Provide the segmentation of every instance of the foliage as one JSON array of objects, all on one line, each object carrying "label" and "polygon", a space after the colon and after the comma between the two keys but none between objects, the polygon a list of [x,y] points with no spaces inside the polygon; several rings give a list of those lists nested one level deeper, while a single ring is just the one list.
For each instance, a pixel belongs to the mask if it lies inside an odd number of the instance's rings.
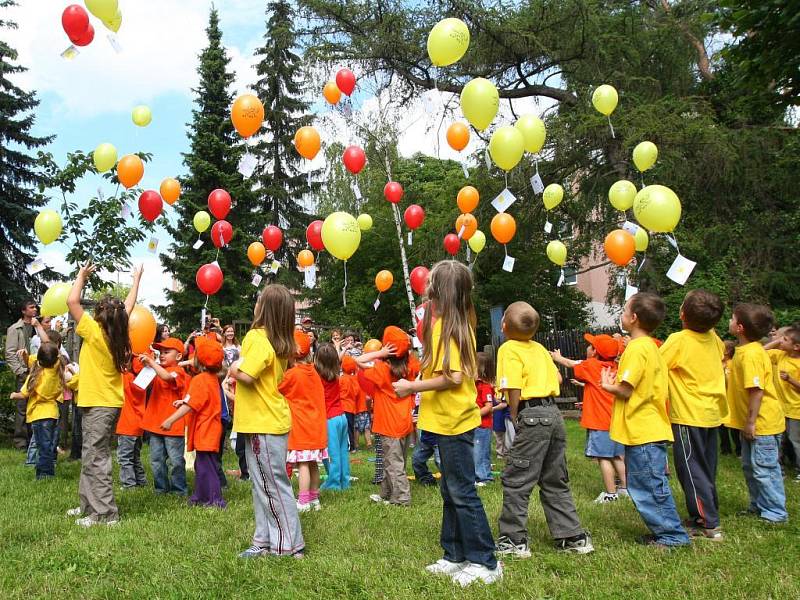
[{"label": "foliage", "polygon": [[123,284],[106,284],[106,285],[97,289],[93,289],[89,295],[89,298],[94,301],[99,301],[107,295],[124,301],[130,291],[131,287]]}]

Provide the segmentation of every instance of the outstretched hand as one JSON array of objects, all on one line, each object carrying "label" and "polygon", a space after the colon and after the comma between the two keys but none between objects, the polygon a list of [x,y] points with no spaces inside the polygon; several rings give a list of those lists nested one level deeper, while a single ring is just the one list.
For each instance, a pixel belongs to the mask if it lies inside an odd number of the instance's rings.
[{"label": "outstretched hand", "polygon": [[616,384],[616,375],[612,368],[606,366],[601,372],[601,384],[604,385],[612,386]]}]

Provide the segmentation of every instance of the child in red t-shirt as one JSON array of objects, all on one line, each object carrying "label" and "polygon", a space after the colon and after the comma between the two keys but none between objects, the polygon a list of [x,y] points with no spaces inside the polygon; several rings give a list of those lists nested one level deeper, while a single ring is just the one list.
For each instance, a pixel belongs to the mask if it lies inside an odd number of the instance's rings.
[{"label": "child in red t-shirt", "polygon": [[326,464],[327,476],[325,483],[321,485],[320,490],[342,490],[350,488],[349,446],[347,436],[347,421],[341,406],[339,378],[341,367],[338,351],[332,344],[323,344],[318,349],[314,359],[315,368],[322,381],[324,389],[327,424],[327,432],[329,460]]},{"label": "child in red t-shirt", "polygon": [[481,487],[493,481],[491,470],[491,444],[493,423],[494,375],[495,371],[494,362],[489,354],[482,352],[477,352],[477,358],[478,378],[476,382],[477,393],[476,402],[480,410],[481,424],[474,432],[474,457],[476,486]]},{"label": "child in red t-shirt", "polygon": [[221,345],[218,341],[207,338],[197,338],[194,356],[195,369],[200,373],[192,378],[186,396],[174,403],[178,409],[159,426],[162,431],[170,431],[175,423],[183,420],[187,415],[187,451],[196,451],[195,468],[195,488],[188,504],[225,508],[226,503],[222,495],[221,483],[218,474],[220,466],[218,453],[222,431],[221,411],[222,405],[221,387],[218,374],[222,367],[224,353]]},{"label": "child in red t-shirt", "polygon": [[140,455],[143,435],[142,422],[144,416],[146,399],[146,391],[134,385],[133,381],[142,368],[142,364],[138,357],[133,357],[131,364],[131,370],[122,374],[123,381],[124,401],[117,424],[116,429],[118,447],[117,452],[118,461],[120,466],[119,477],[121,486],[125,488],[142,487],[147,485],[145,470],[142,464]]},{"label": "child in red t-shirt", "polygon": [[597,461],[600,467],[605,490],[593,501],[599,504],[613,502],[621,496],[627,496],[624,456],[624,446],[610,439],[609,434],[613,397],[601,387],[601,372],[607,367],[616,371],[616,359],[620,351],[620,345],[616,339],[604,334],[595,336],[587,333],[584,337],[588,344],[586,360],[580,361],[564,358],[558,349],[551,353],[553,359],[557,364],[573,369],[575,378],[585,384],[584,390],[581,426],[587,430],[586,456]]},{"label": "child in red t-shirt", "polygon": [[355,425],[355,417],[358,406],[359,395],[362,394],[355,375],[357,368],[355,361],[351,355],[343,354],[341,361],[341,365],[342,373],[339,379],[340,383],[340,396],[344,413],[347,420],[349,447],[351,453],[356,453],[357,447]]}]

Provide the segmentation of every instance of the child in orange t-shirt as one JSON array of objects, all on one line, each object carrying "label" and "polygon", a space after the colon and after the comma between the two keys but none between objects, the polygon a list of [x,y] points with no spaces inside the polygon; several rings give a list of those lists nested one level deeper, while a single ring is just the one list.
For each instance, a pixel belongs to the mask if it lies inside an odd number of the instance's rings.
[{"label": "child in orange t-shirt", "polygon": [[[589,458],[597,461],[600,467],[605,489],[594,501],[599,504],[613,502],[621,496],[627,496],[625,465],[624,460],[624,446],[610,439],[609,434],[613,397],[601,387],[601,372],[607,367],[616,371],[615,360],[619,353],[621,346],[617,340],[605,334],[595,336],[587,333],[583,336],[589,344],[586,359],[582,361],[571,360],[563,357],[558,349],[550,354],[557,364],[573,369],[575,379],[584,383],[583,409],[580,425],[587,430],[585,455]],[[619,486],[615,483],[618,478]]]},{"label": "child in orange t-shirt", "polygon": [[220,466],[218,452],[223,429],[221,418],[222,401],[221,388],[218,374],[222,367],[224,353],[221,345],[218,341],[207,338],[197,338],[194,356],[194,365],[199,374],[192,378],[186,396],[174,403],[178,409],[159,426],[162,431],[171,431],[175,422],[182,421],[187,414],[187,451],[196,451],[195,466],[195,488],[188,504],[226,508],[226,503],[222,495],[221,483],[218,474]]},{"label": "child in orange t-shirt", "polygon": [[[393,388],[392,384],[402,379],[413,381],[419,373],[419,362],[414,358],[409,356],[410,341],[408,335],[398,327],[390,326],[385,329],[383,337],[383,348],[378,351],[364,354],[356,358],[357,365],[364,370],[364,377],[375,386],[373,394],[373,431],[382,438],[384,476],[381,485],[381,493],[370,495],[371,500],[388,504],[408,506],[411,500],[409,483],[406,472],[406,459],[408,447],[408,435],[413,432],[412,413],[414,406],[414,394],[398,397]],[[370,368],[369,362],[375,362]]]},{"label": "child in orange t-shirt", "polygon": [[277,389],[287,399],[291,413],[292,427],[289,433],[288,443],[287,464],[298,467],[298,512],[321,509],[319,498],[320,477],[318,462],[328,458],[327,441],[327,424],[325,400],[325,392],[322,381],[314,366],[311,354],[311,344],[309,336],[301,330],[294,330],[294,338],[296,346],[295,365],[286,371]]},{"label": "child in orange t-shirt", "polygon": [[[357,446],[355,424],[355,417],[357,412],[358,406],[359,395],[363,394],[358,383],[355,373],[357,372],[357,366],[352,356],[348,354],[344,354],[341,361],[342,374],[340,377],[340,397],[343,410],[347,420],[349,447],[351,453],[357,452]],[[364,399],[364,406],[366,409],[366,402]]]},{"label": "child in orange t-shirt", "polygon": [[140,388],[133,383],[136,376],[142,369],[142,361],[137,357],[133,357],[131,364],[131,370],[122,374],[123,381],[124,401],[116,428],[118,448],[117,455],[120,468],[119,475],[120,483],[123,488],[143,487],[147,485],[145,470],[142,464],[140,455],[142,446],[142,421],[144,416],[146,399],[146,390]]}]

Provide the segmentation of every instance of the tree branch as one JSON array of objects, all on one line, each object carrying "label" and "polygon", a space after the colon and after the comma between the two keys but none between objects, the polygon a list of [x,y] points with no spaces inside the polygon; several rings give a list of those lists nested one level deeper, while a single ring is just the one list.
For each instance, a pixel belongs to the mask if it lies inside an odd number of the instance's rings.
[{"label": "tree branch", "polygon": [[684,22],[674,16],[668,0],[660,0],[660,4],[665,13],[673,18],[679,28],[684,36],[695,49],[698,56],[697,64],[702,78],[706,81],[711,81],[715,79],[715,73],[712,71],[707,51],[703,43],[695,36]]}]

